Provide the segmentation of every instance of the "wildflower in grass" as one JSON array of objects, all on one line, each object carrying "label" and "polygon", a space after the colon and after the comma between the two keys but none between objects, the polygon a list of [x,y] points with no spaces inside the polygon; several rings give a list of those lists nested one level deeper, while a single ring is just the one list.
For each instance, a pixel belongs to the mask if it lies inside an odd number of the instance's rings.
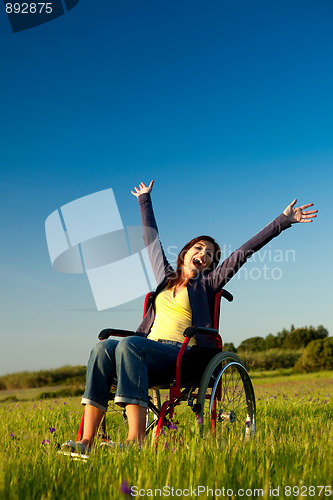
[{"label": "wildflower in grass", "polygon": [[162,435],[166,435],[165,434],[163,427],[160,432]]},{"label": "wildflower in grass", "polygon": [[120,488],[120,492],[125,495],[131,495],[132,491],[131,492],[131,488],[128,484],[126,480],[123,480],[121,485]]},{"label": "wildflower in grass", "polygon": [[203,421],[203,418],[202,417],[198,417],[198,421],[199,425],[202,425]]},{"label": "wildflower in grass", "polygon": [[169,448],[168,444],[166,443],[164,443],[163,446],[163,451],[170,449]]},{"label": "wildflower in grass", "polygon": [[172,430],[177,430],[177,425],[175,423],[171,423],[169,426],[169,429]]},{"label": "wildflower in grass", "polygon": [[51,434],[55,432],[55,428],[54,427],[50,427],[49,430],[49,431]]},{"label": "wildflower in grass", "polygon": [[15,439],[15,437],[13,433],[11,431],[10,433],[10,437],[14,439]]},{"label": "wildflower in grass", "polygon": [[250,422],[248,419],[245,423],[246,427],[250,427]]}]

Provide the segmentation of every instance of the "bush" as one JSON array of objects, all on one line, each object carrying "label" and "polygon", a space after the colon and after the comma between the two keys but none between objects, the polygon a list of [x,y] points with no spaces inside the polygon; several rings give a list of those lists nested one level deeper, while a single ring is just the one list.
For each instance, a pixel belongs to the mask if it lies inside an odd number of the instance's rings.
[{"label": "bush", "polygon": [[36,372],[21,372],[5,375],[0,378],[0,390],[6,390],[42,387],[52,385],[76,385],[85,383],[86,367],[84,366],[65,366],[60,368],[51,370],[43,370]]},{"label": "bush", "polygon": [[304,350],[302,355],[294,367],[295,371],[302,372],[308,372],[322,370],[333,370],[333,336],[328,338],[314,340],[309,343]]},{"label": "bush", "polygon": [[45,391],[38,394],[35,398],[37,400],[55,398],[69,397],[81,396],[83,392],[83,388],[81,387],[70,387],[68,388],[64,388],[57,391]]},{"label": "bush", "polygon": [[245,364],[248,370],[274,370],[282,368],[292,368],[298,360],[302,354],[303,350],[295,350],[279,349],[275,348],[267,351],[259,352],[242,352],[240,356],[242,360]]}]

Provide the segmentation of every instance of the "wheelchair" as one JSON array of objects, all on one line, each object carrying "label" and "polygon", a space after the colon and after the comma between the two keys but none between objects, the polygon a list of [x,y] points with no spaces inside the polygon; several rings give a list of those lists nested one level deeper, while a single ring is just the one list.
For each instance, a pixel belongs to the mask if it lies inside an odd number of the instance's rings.
[{"label": "wheelchair", "polygon": [[[146,436],[153,431],[156,445],[161,434],[165,434],[164,429],[175,429],[179,423],[179,414],[176,418],[175,408],[183,403],[193,411],[199,428],[200,435],[204,438],[207,434],[224,439],[242,439],[249,440],[255,436],[256,410],[255,397],[252,382],[244,364],[236,354],[223,351],[222,339],[218,331],[220,314],[221,298],[231,302],[234,296],[222,288],[215,295],[213,312],[211,311],[213,328],[207,328],[192,326],[187,328],[184,332],[184,341],[178,353],[174,378],[166,384],[150,387],[146,429]],[[192,346],[185,362],[182,358],[190,340],[196,333],[210,335],[217,347],[211,348]],[[103,329],[99,335],[99,339],[103,340],[111,336],[122,337],[134,334],[125,330]],[[117,416],[121,415],[121,423],[126,422],[126,414],[124,409],[114,404],[111,408]],[[100,437],[105,440],[111,439],[106,430],[106,415],[102,421],[100,428]],[[145,316],[154,293],[149,293],[145,298],[143,316]],[[84,420],[84,412],[76,440],[82,440]],[[161,404],[160,390],[169,390],[165,401]],[[111,387],[110,400],[114,400],[115,387]]]}]

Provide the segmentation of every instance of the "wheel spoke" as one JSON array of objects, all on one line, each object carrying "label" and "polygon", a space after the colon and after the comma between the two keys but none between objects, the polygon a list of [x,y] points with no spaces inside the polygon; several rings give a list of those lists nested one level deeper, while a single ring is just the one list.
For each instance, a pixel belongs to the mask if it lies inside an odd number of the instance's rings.
[{"label": "wheel spoke", "polygon": [[[255,402],[253,389],[250,379],[244,366],[238,357],[232,353],[220,353],[211,361],[206,370],[199,390],[198,401],[201,405],[202,428],[202,432],[212,431],[212,426],[216,437],[220,436],[233,435],[237,438],[244,436],[247,438],[254,435],[255,423]],[[214,412],[212,405],[213,399],[215,402]]]}]

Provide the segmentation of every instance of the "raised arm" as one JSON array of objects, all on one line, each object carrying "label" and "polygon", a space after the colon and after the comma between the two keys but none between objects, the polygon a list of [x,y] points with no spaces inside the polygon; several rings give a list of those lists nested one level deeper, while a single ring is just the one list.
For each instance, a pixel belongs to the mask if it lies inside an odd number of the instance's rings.
[{"label": "raised arm", "polygon": [[154,181],[152,180],[147,188],[144,182],[139,183],[139,188],[135,186],[135,188],[130,192],[137,198],[140,208],[140,212],[143,230],[143,237],[147,248],[158,236],[158,229],[155,217],[153,210],[152,205],[150,194],[153,187]]},{"label": "raised arm", "polygon": [[143,235],[144,240],[149,258],[156,280],[158,284],[168,276],[172,274],[174,271],[167,259],[159,239],[157,224],[154,214],[150,194],[153,187],[154,181],[151,181],[148,187],[142,181],[139,185],[139,188],[135,187],[131,192],[137,199],[139,204],[142,223]]},{"label": "raised arm", "polygon": [[302,222],[312,222],[316,216],[317,210],[304,211],[304,209],[311,207],[312,203],[304,205],[300,207],[295,207],[297,200],[295,199],[291,204],[287,206],[284,212],[234,252],[214,271],[210,274],[208,278],[214,288],[221,288],[232,278],[252,254],[258,251],[275,237],[295,223]]}]

